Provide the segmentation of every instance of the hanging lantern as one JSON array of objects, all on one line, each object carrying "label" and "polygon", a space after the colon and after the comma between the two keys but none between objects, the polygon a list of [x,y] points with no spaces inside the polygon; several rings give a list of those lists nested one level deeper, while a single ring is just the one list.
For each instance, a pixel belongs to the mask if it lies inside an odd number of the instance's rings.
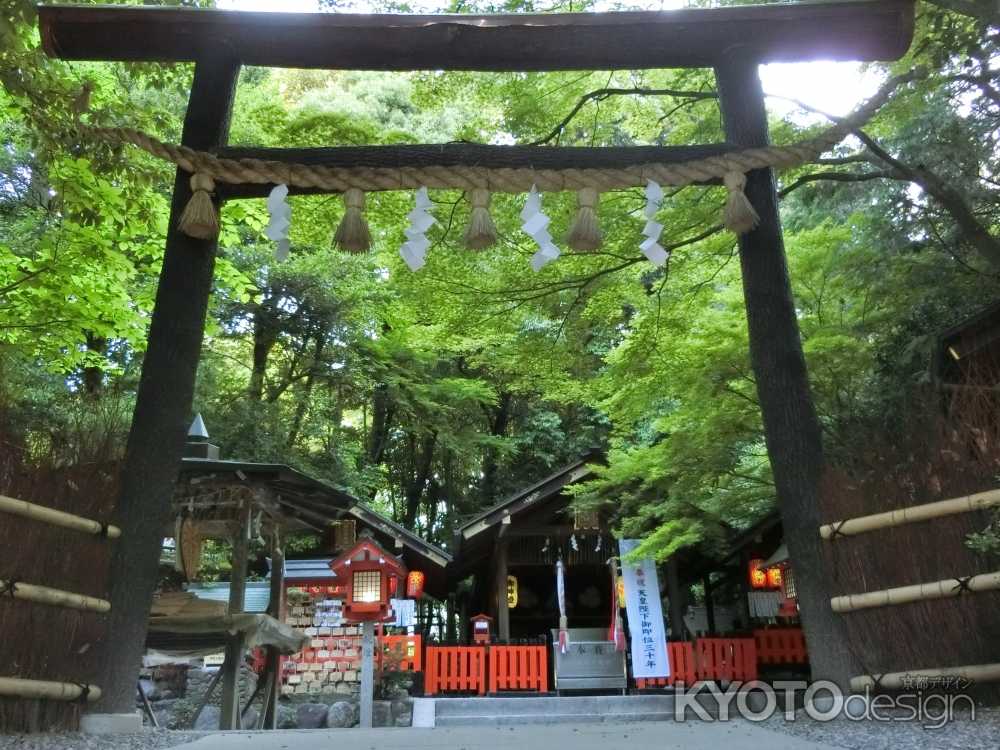
[{"label": "hanging lantern", "polygon": [[797,592],[794,577],[790,567],[783,570],[782,583],[783,594],[786,599],[797,599]]},{"label": "hanging lantern", "polygon": [[419,599],[423,597],[425,582],[425,574],[420,571],[410,571],[406,580],[406,597],[410,599]]},{"label": "hanging lantern", "polygon": [[516,608],[518,603],[518,579],[514,576],[507,576],[507,600],[508,608]]},{"label": "hanging lantern", "polygon": [[775,566],[766,569],[767,588],[779,589],[783,589],[782,580],[783,579],[782,572],[782,568]]},{"label": "hanging lantern", "polygon": [[752,589],[765,589],[768,585],[768,581],[767,574],[763,566],[764,560],[761,558],[754,558],[749,561],[748,565],[749,583]]},{"label": "hanging lantern", "polygon": [[616,591],[618,606],[619,609],[626,607],[626,601],[624,579],[622,575],[616,575]]},{"label": "hanging lantern", "polygon": [[390,619],[390,596],[391,580],[407,576],[407,570],[397,558],[388,554],[372,540],[367,538],[361,540],[349,551],[329,564],[335,576],[345,582],[346,594],[342,612],[344,619],[349,622],[377,621],[384,622]]}]

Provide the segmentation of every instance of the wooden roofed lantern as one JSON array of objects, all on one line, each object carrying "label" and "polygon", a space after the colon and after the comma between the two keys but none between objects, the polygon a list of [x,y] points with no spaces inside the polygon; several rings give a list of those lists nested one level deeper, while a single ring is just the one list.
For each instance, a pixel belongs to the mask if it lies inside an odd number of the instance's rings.
[{"label": "wooden roofed lantern", "polygon": [[347,591],[343,606],[343,615],[346,620],[357,622],[384,622],[392,618],[390,598],[402,588],[401,583],[406,577],[407,571],[402,562],[371,539],[363,538],[351,549],[330,563],[330,568]]}]

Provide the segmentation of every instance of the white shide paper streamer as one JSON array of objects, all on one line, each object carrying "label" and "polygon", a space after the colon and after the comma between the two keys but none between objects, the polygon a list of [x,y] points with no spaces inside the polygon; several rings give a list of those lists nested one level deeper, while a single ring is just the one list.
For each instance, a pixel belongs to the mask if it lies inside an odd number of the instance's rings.
[{"label": "white shide paper streamer", "polygon": [[286,200],[289,191],[286,184],[278,184],[270,191],[266,203],[269,214],[269,222],[264,231],[265,236],[276,242],[275,257],[278,262],[286,260],[289,254],[290,244],[288,237],[288,231],[290,224],[290,207]]},{"label": "white shide paper streamer", "polygon": [[531,267],[536,272],[540,271],[545,265],[559,257],[560,251],[553,241],[552,234],[547,230],[551,220],[541,210],[541,196],[538,192],[536,185],[532,186],[520,215],[522,222],[522,230],[534,240],[540,249],[532,256]]},{"label": "white shide paper streamer", "polygon": [[426,232],[436,223],[436,219],[429,212],[434,205],[429,196],[426,187],[420,187],[415,193],[415,206],[407,216],[410,221],[410,226],[404,232],[407,238],[399,253],[411,271],[416,272],[426,264],[426,253],[431,243],[426,236]]},{"label": "white shide paper streamer", "polygon": [[655,217],[660,208],[664,195],[662,188],[656,181],[649,180],[645,189],[646,205],[643,212],[646,219],[646,223],[643,230],[643,234],[646,239],[640,244],[640,248],[649,261],[657,266],[663,266],[669,257],[669,253],[662,246],[659,241],[663,229],[663,225],[655,221]]}]

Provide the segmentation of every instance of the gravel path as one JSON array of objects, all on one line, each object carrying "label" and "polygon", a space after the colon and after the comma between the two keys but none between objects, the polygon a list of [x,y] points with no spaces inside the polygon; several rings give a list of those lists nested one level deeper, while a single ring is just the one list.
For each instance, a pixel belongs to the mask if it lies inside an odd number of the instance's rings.
[{"label": "gravel path", "polygon": [[[942,728],[926,730],[918,721],[894,722],[835,720],[830,722],[815,722],[800,711],[795,721],[789,722],[777,716],[755,725],[801,739],[847,750],[1000,750],[1000,708],[985,708],[979,707],[973,721],[968,715],[960,716]],[[29,735],[0,735],[0,750],[162,750],[194,741],[209,734],[203,732],[160,730],[149,729],[139,734],[97,736],[72,733]],[[690,721],[685,723],[689,730],[696,722]],[[734,723],[746,723],[738,719]]]},{"label": "gravel path", "polygon": [[787,722],[782,717],[773,717],[761,724],[767,728],[809,740],[851,750],[1000,750],[1000,708],[978,707],[973,721],[967,713],[938,729],[924,728],[919,721],[894,722],[837,720],[829,722],[816,722],[799,712],[795,721]]},{"label": "gravel path", "polygon": [[162,750],[193,741],[204,736],[205,732],[177,731],[162,729],[149,729],[141,733],[117,735],[85,735],[78,733],[41,734],[29,735],[0,735],[0,750]]}]

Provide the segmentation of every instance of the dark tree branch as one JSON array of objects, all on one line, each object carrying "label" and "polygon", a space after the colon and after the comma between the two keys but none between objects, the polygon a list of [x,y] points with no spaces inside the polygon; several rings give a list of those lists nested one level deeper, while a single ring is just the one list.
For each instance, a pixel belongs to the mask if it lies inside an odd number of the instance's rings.
[{"label": "dark tree branch", "polygon": [[830,171],[802,175],[789,185],[783,188],[779,193],[779,198],[783,198],[798,188],[810,183],[821,181],[829,181],[846,183],[855,182],[863,182],[892,177],[891,173],[886,171],[855,173]]},{"label": "dark tree branch", "polygon": [[533,146],[543,145],[559,137],[563,131],[586,104],[592,101],[600,102],[612,96],[669,96],[687,99],[691,102],[718,98],[716,92],[708,91],[686,91],[662,88],[658,89],[642,88],[602,88],[583,95],[572,109],[545,137],[527,144]]}]

